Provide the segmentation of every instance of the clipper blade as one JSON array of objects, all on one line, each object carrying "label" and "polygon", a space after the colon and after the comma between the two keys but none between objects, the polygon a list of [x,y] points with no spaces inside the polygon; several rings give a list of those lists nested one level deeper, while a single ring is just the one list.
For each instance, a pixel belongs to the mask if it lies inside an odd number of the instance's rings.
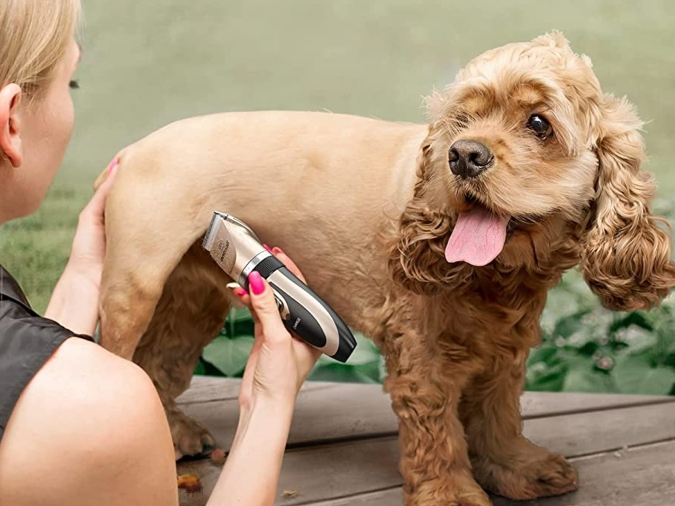
[{"label": "clipper blade", "polygon": [[222,271],[236,279],[234,271],[237,256],[236,249],[234,245],[228,228],[227,215],[221,213],[215,212],[212,218],[211,223],[205,235],[202,245]]},{"label": "clipper blade", "polygon": [[211,253],[212,249],[219,232],[224,225],[224,221],[228,216],[218,212],[214,212],[209,226],[205,234],[202,244],[203,249]]}]

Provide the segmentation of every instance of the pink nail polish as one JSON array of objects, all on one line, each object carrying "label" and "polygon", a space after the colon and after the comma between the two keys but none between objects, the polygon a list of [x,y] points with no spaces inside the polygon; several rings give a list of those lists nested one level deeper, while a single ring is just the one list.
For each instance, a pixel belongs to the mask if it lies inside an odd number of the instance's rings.
[{"label": "pink nail polish", "polygon": [[248,275],[249,286],[251,290],[254,295],[258,295],[262,294],[265,290],[265,285],[263,281],[262,276],[258,272],[254,271]]},{"label": "pink nail polish", "polygon": [[268,252],[273,253],[273,251],[267,244],[263,244],[264,247]]},{"label": "pink nail polish", "polygon": [[242,297],[248,294],[249,293],[245,290],[241,288],[239,288],[234,290],[235,295],[239,297]]},{"label": "pink nail polish", "polygon": [[108,175],[112,175],[114,173],[118,166],[120,161],[119,157],[115,157],[108,167],[108,172],[107,170]]}]

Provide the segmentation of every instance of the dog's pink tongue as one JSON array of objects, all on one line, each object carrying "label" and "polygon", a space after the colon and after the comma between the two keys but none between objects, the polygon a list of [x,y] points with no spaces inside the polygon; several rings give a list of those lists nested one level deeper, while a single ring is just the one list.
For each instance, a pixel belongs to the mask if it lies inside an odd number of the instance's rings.
[{"label": "dog's pink tongue", "polygon": [[493,215],[483,208],[477,206],[469,211],[460,213],[453,231],[446,247],[445,254],[446,260],[451,263],[463,261],[475,266],[482,266],[486,265],[496,258],[504,247],[506,236],[506,229],[509,219]]}]

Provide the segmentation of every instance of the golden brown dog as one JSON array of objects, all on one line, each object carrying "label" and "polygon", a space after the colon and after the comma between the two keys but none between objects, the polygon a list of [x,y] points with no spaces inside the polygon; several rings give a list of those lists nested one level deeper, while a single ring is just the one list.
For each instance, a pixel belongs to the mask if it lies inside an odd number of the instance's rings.
[{"label": "golden brown dog", "polygon": [[465,66],[451,86],[429,98],[429,125],[400,124],[335,114],[291,112],[233,113],[185,120],[168,126],[123,151],[118,179],[108,200],[106,220],[108,244],[101,299],[102,345],[137,362],[151,375],[165,404],[178,454],[194,454],[213,442],[205,429],[179,412],[173,399],[186,388],[201,350],[220,330],[231,302],[225,288],[226,278],[198,245],[214,210],[231,213],[248,223],[267,243],[281,246],[299,265],[311,286],[355,328],[376,340],[386,358],[389,375],[385,385],[400,421],[401,465],[407,505],[490,505],[482,487],[516,500],[558,494],[577,488],[577,472],[563,459],[522,437],[519,402],[528,350],[539,342],[539,319],[549,290],[567,269],[579,264],[589,284],[607,307],[623,310],[653,306],[669,293],[675,279],[668,238],[649,211],[655,188],[650,175],[639,168],[644,156],[639,119],[630,103],[602,92],[588,58],[574,54],[561,34],[553,33],[526,43],[508,45],[483,54]]}]

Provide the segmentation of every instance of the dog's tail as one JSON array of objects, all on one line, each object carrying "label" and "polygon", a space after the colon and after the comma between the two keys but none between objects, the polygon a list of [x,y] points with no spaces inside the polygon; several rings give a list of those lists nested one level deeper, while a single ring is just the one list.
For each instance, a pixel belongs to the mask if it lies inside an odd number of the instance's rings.
[{"label": "dog's tail", "polygon": [[105,168],[95,181],[93,186],[95,192],[101,186],[106,179],[109,173],[110,167],[116,162],[121,165],[123,157],[126,150],[126,148],[117,154],[112,160],[109,165]]}]

